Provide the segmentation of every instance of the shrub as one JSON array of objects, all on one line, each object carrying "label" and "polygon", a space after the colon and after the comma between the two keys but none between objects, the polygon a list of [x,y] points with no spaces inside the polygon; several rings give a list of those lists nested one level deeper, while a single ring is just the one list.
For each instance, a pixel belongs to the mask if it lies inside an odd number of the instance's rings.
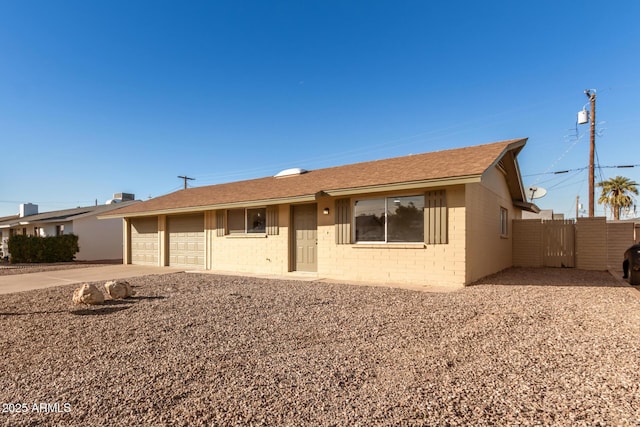
[{"label": "shrub", "polygon": [[33,263],[56,262],[66,262],[73,261],[77,252],[79,251],[78,240],[78,236],[73,234],[44,237],[33,236],[15,235],[9,238],[8,243],[8,248],[11,258],[11,263]]}]

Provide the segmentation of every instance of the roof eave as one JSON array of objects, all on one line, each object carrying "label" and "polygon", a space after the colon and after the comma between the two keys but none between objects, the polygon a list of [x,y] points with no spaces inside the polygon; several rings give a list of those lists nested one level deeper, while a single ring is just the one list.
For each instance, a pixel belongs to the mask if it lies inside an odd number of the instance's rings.
[{"label": "roof eave", "polygon": [[504,164],[505,168],[506,179],[512,199],[514,203],[528,203],[526,198],[517,156],[526,144],[528,138],[524,138],[515,141],[507,145],[500,155],[496,157],[495,161],[491,165],[487,170],[491,169],[493,167],[498,167],[503,160],[507,160],[508,164]]},{"label": "roof eave", "polygon": [[514,205],[515,206],[522,208],[522,209],[536,214],[540,212],[540,208],[535,204],[530,202],[524,202],[516,201],[515,200]]},{"label": "roof eave", "polygon": [[135,217],[140,217],[173,214],[184,214],[194,212],[199,212],[211,210],[238,208],[252,206],[267,206],[285,203],[301,203],[315,201],[318,195],[313,195],[304,195],[291,197],[271,199],[265,199],[214,204],[174,208],[170,208],[127,213],[117,213],[100,215],[96,218],[101,219],[126,218]]},{"label": "roof eave", "polygon": [[324,190],[325,194],[336,197],[368,193],[409,190],[415,189],[457,185],[480,182],[482,174],[433,179],[378,185],[351,188],[347,188],[330,190]]},{"label": "roof eave", "polygon": [[391,191],[397,191],[465,184],[479,182],[481,181],[481,174],[456,177],[443,178],[397,183],[327,190],[312,194],[270,199],[264,199],[194,206],[162,209],[134,212],[128,212],[98,215],[98,219],[128,218],[175,214],[184,214],[192,212],[201,212],[211,210],[239,208],[253,206],[266,206],[282,204],[291,204],[317,201],[321,197],[329,196],[336,197],[368,193],[377,193]]}]

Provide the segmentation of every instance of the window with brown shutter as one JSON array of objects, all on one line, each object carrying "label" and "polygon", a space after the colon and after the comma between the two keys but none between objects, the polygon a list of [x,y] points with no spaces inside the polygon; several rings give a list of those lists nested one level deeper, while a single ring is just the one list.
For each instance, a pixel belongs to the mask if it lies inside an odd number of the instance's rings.
[{"label": "window with brown shutter", "polygon": [[266,229],[267,235],[279,235],[278,214],[278,206],[269,206],[266,210]]},{"label": "window with brown shutter", "polygon": [[448,243],[448,225],[446,195],[446,190],[430,191],[425,193],[424,217],[425,239],[425,244],[444,244]]},{"label": "window with brown shutter", "polygon": [[351,213],[350,198],[344,198],[335,200],[335,226],[336,244],[351,244]]}]

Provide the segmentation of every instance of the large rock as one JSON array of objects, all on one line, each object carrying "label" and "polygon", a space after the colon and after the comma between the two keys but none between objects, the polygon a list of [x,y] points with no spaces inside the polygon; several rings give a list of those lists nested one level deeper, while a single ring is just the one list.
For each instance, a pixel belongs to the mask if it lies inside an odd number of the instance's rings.
[{"label": "large rock", "polygon": [[81,287],[74,290],[73,297],[73,302],[76,304],[89,304],[93,305],[102,304],[104,301],[104,296],[102,292],[94,285],[85,283]]},{"label": "large rock", "polygon": [[118,299],[127,298],[131,296],[135,295],[135,291],[134,291],[129,283],[125,281],[107,281],[104,286],[107,292],[112,299]]}]

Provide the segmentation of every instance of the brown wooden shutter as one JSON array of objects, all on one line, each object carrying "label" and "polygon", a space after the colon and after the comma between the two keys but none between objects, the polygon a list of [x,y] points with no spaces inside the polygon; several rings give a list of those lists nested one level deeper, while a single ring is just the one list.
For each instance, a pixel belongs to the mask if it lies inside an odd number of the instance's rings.
[{"label": "brown wooden shutter", "polygon": [[216,211],[216,235],[219,236],[224,236],[225,234],[225,211],[223,210],[220,210]]},{"label": "brown wooden shutter", "polygon": [[351,203],[349,198],[335,200],[335,224],[336,244],[351,244]]},{"label": "brown wooden shutter", "polygon": [[437,190],[425,193],[424,223],[425,231],[425,243],[430,244],[444,244],[448,243],[448,226],[447,215],[446,190]]},{"label": "brown wooden shutter", "polygon": [[269,206],[266,210],[266,231],[267,235],[279,235],[278,216],[278,206]]}]

